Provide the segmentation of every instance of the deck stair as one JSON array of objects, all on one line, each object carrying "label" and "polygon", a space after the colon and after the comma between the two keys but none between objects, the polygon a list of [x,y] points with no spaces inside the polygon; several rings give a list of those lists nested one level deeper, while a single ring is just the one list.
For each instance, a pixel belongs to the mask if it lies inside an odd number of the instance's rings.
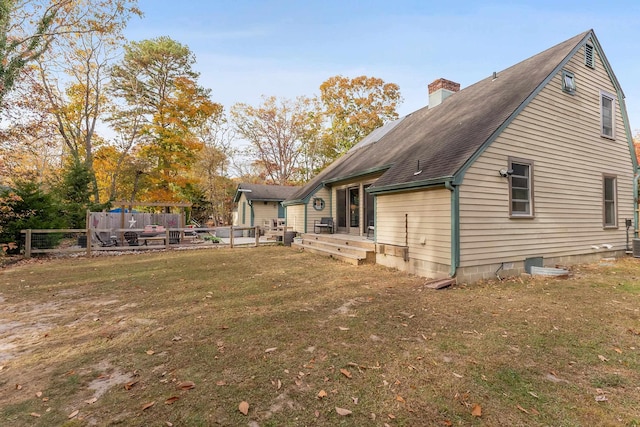
[{"label": "deck stair", "polygon": [[354,265],[369,264],[375,263],[375,246],[374,242],[363,237],[338,234],[315,234],[307,233],[301,235],[302,239],[300,242],[293,241],[293,247],[305,250],[314,253],[343,261]]}]

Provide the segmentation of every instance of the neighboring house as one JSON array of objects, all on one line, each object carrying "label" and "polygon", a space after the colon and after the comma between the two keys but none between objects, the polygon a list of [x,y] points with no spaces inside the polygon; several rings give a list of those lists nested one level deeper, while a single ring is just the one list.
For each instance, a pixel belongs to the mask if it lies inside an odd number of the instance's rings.
[{"label": "neighboring house", "polygon": [[251,227],[258,226],[262,227],[265,221],[271,221],[272,219],[285,218],[285,213],[282,203],[301,187],[273,185],[253,184],[242,183],[238,185],[234,199],[237,206],[237,213],[234,217],[234,226]]},{"label": "neighboring house", "polygon": [[593,31],[588,31],[495,74],[460,91],[456,83],[441,78],[429,85],[429,105],[372,133],[285,201],[288,225],[303,233],[312,233],[314,220],[324,217],[335,217],[338,233],[366,236],[368,227],[373,225],[377,263],[430,278],[457,277],[461,282],[519,273],[542,261],[545,266],[566,265],[624,253],[626,244],[625,219],[637,219],[634,197],[638,190],[634,175],[637,165],[622,90]]}]

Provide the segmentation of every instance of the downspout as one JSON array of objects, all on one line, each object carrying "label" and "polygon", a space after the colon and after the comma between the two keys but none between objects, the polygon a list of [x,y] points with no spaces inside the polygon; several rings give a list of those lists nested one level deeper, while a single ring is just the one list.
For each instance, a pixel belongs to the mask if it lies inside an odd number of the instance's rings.
[{"label": "downspout", "polygon": [[634,207],[633,205],[634,213],[634,232],[633,234],[634,238],[640,237],[637,232],[638,228],[638,194],[639,188],[640,172],[636,172],[633,182],[634,200]]},{"label": "downspout", "polygon": [[304,231],[303,231],[306,235],[307,231],[307,216],[308,202],[306,202],[303,204],[304,208],[304,228],[303,226]]},{"label": "downspout", "polygon": [[445,181],[445,188],[451,191],[451,260],[450,277],[455,277],[457,268],[460,262],[460,246],[459,248],[460,240],[459,217],[459,187],[450,181]]},{"label": "downspout", "polygon": [[254,211],[252,201],[248,201],[248,202],[250,209],[250,226],[253,227],[254,225]]}]

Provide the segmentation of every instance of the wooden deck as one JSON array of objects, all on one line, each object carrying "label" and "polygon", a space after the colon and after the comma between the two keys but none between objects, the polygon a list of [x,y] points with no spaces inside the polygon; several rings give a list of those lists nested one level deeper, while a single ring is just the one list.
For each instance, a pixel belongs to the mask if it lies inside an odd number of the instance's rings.
[{"label": "wooden deck", "polygon": [[291,246],[356,265],[368,263],[369,264],[375,263],[375,245],[373,241],[363,236],[358,236],[343,234],[324,234],[307,233],[302,235],[302,240],[293,243]]}]

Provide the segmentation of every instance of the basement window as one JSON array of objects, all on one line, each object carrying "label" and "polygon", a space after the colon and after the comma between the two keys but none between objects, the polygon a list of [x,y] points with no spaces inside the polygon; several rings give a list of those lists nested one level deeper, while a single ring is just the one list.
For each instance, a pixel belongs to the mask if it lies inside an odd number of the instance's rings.
[{"label": "basement window", "polygon": [[568,71],[564,70],[562,70],[562,90],[567,93],[571,94],[575,94],[576,88],[575,78],[574,74]]},{"label": "basement window", "polygon": [[586,43],[585,48],[585,65],[590,68],[594,69],[595,68],[595,64],[594,49],[592,45]]}]

